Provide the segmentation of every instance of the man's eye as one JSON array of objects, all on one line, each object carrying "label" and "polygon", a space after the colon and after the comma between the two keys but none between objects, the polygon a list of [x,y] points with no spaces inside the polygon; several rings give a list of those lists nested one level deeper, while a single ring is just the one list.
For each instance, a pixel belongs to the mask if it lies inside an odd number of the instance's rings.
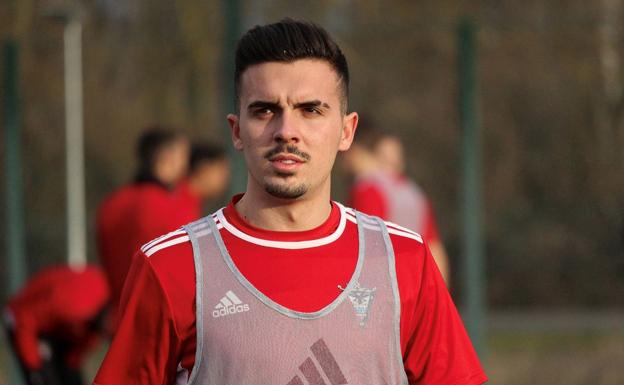
[{"label": "man's eye", "polygon": [[269,108],[262,108],[254,111],[254,115],[259,116],[266,116],[271,114],[274,112]]},{"label": "man's eye", "polygon": [[305,113],[310,114],[319,115],[323,112],[317,107],[305,107],[304,110]]}]

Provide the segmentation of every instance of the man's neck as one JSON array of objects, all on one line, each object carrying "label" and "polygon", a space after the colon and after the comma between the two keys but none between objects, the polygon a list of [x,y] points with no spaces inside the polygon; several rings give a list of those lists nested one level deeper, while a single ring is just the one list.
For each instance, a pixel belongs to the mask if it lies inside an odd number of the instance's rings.
[{"label": "man's neck", "polygon": [[329,193],[319,194],[315,197],[303,197],[296,199],[283,199],[274,197],[264,191],[256,193],[248,189],[244,196],[235,204],[235,209],[244,220],[256,227],[267,230],[276,231],[304,231],[316,228],[326,221],[331,212],[331,205]]}]

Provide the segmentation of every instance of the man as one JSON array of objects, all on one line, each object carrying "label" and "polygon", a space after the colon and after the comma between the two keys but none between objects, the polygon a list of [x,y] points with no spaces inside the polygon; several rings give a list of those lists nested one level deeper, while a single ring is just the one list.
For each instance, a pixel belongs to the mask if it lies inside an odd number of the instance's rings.
[{"label": "man", "polygon": [[85,355],[93,349],[101,336],[104,311],[109,298],[109,292],[104,275],[98,268],[89,266],[82,270],[73,270],[66,266],[47,268],[33,276],[19,292],[10,299],[4,311],[4,325],[11,345],[19,363],[27,385],[78,385],[83,384],[81,368]]},{"label": "man", "polygon": [[189,146],[186,138],[170,129],[154,126],[147,129],[143,132],[137,143],[138,167],[133,182],[115,191],[102,202],[98,210],[96,224],[98,255],[109,282],[112,295],[112,309],[111,316],[114,320],[125,278],[129,268],[132,254],[144,243],[157,236],[173,230],[195,218],[179,210],[181,204],[177,200],[173,190],[188,170]]},{"label": "man", "polygon": [[135,257],[122,300],[124,312],[115,338],[95,380],[94,384],[243,384],[247,385],[352,384],[481,384],[486,379],[442,280],[419,236],[411,231],[389,228],[380,220],[367,217],[330,200],[330,174],[337,152],[349,149],[357,123],[357,113],[348,113],[348,67],[341,50],[323,29],[315,25],[287,20],[251,29],[240,39],[237,50],[235,75],[237,114],[228,115],[234,147],[243,153],[249,175],[245,193],[234,197],[227,207],[180,230],[146,244]]},{"label": "man", "polygon": [[182,215],[188,216],[192,220],[198,219],[202,216],[203,206],[205,202],[213,200],[221,196],[227,187],[230,173],[229,166],[225,151],[223,148],[210,143],[197,143],[192,146],[190,160],[190,166],[189,173],[186,179],[180,183],[176,190],[177,198],[181,200],[180,211],[184,211]]},{"label": "man", "polygon": [[404,149],[402,143],[396,136],[375,130],[369,121],[360,122],[355,140],[350,150],[344,155],[343,164],[348,172],[354,176],[354,182],[349,194],[349,204],[355,209],[370,215],[377,216],[417,232],[422,236],[429,247],[445,282],[449,284],[450,272],[447,255],[439,235],[432,206],[426,195],[419,186],[405,175]]}]

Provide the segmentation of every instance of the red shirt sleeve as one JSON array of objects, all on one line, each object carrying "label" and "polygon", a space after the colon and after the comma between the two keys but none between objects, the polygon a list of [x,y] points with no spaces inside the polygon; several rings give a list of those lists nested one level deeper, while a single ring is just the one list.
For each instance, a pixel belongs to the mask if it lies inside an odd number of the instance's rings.
[{"label": "red shirt sleeve", "polygon": [[404,365],[410,385],[478,385],[484,383],[487,379],[458,313],[428,248],[416,241],[400,237],[394,237],[393,242],[396,254],[397,274],[401,304],[401,345],[403,353]]},{"label": "red shirt sleeve", "polygon": [[[41,322],[46,322],[49,318],[51,292],[49,288],[52,287],[56,273],[54,268],[39,273],[29,280],[26,284],[9,302],[8,307],[13,314],[15,322],[13,335],[16,352],[20,359],[28,369],[35,370],[40,368],[42,364],[42,359],[39,352],[39,344],[38,336],[42,328]],[[40,315],[46,314],[45,318]]]},{"label": "red shirt sleeve", "polygon": [[180,352],[180,339],[172,312],[171,303],[163,289],[148,257],[139,252],[134,257],[123,291],[120,308],[121,315],[116,333],[93,384],[109,385],[126,384],[174,384]]},{"label": "red shirt sleeve", "polygon": [[25,366],[31,370],[41,369],[42,361],[39,351],[38,332],[35,320],[29,319],[23,319],[14,332],[14,341],[17,355],[18,355]]},{"label": "red shirt sleeve", "polygon": [[355,184],[350,192],[349,205],[359,211],[371,215],[377,216],[383,219],[387,219],[388,209],[383,194],[375,184],[360,181]]},{"label": "red shirt sleeve", "polygon": [[[88,266],[81,272],[74,271],[65,265],[46,269],[33,276],[8,304],[14,320],[13,337],[17,353],[20,359],[28,369],[39,369],[42,365],[42,359],[39,348],[39,339],[43,337],[61,341],[71,350],[84,343],[89,337],[87,323],[103,309],[108,299],[109,294],[103,274],[96,268]],[[71,360],[65,354],[64,359],[73,362],[81,361],[91,344],[75,351]]]}]

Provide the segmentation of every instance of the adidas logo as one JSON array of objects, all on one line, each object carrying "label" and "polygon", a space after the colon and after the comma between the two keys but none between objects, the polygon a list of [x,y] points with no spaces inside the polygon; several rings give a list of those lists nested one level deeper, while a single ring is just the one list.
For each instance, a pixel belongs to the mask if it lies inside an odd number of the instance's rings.
[{"label": "adidas logo", "polygon": [[318,339],[310,348],[313,356],[320,367],[320,371],[312,357],[308,357],[299,367],[301,373],[306,382],[298,375],[296,375],[289,381],[287,385],[305,385],[307,381],[308,385],[328,385],[327,379],[331,385],[343,385],[348,383],[333,355],[327,346],[323,339]]},{"label": "adidas logo", "polygon": [[241,300],[230,290],[226,294],[214,308],[212,315],[215,319],[216,318],[238,313],[250,311],[248,304],[243,304]]}]

